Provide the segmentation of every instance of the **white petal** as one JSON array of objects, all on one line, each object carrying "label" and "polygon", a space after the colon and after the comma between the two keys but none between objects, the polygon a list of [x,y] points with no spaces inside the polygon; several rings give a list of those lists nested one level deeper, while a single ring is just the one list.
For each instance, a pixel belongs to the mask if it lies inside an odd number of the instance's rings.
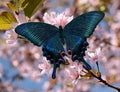
[{"label": "white petal", "polygon": [[89,57],[90,56],[92,59],[95,55],[95,53],[92,53],[89,52],[87,53]]}]

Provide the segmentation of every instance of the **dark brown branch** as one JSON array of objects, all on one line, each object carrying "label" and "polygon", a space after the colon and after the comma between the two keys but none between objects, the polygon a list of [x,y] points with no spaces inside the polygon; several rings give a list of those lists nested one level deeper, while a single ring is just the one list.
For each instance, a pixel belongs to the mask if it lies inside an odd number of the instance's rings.
[{"label": "dark brown branch", "polygon": [[92,72],[89,70],[84,66],[83,65],[84,69],[85,69],[94,77],[104,84],[107,85],[107,86],[117,90],[119,92],[120,92],[120,88],[118,87],[114,87],[116,86],[111,85],[107,82],[100,77],[102,76],[97,76]]}]

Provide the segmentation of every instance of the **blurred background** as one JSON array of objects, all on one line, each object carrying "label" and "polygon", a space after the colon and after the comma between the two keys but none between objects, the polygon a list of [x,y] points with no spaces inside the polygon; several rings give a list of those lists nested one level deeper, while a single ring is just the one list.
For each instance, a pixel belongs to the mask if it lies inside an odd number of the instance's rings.
[{"label": "blurred background", "polygon": [[[46,59],[42,56],[42,52],[40,47],[37,47],[25,40],[21,39],[14,39],[16,38],[15,33],[13,38],[9,42],[7,38],[6,40],[6,34],[9,34],[9,30],[0,30],[0,92],[115,92],[117,91],[113,89],[108,87],[101,83],[97,80],[93,78],[89,79],[80,79],[78,83],[75,88],[71,85],[65,85],[65,77],[63,77],[62,71],[55,80],[51,79],[51,75],[49,75],[45,73],[41,74],[41,69],[37,66],[42,63],[40,62],[45,60]],[[103,78],[111,84],[120,87],[120,0],[46,0],[43,3],[38,10],[38,11],[33,14],[31,18],[29,18],[21,17],[19,20],[21,23],[26,21],[26,19],[32,21],[43,21],[43,19],[44,13],[49,12],[55,12],[59,14],[66,11],[66,10],[70,10],[69,11],[68,15],[76,17],[77,16],[86,12],[91,11],[98,10],[102,11],[106,14],[105,15],[104,19],[100,22],[92,36],[88,39],[89,44],[89,48],[94,51],[96,48],[100,47],[102,50],[102,59],[99,63],[100,70]],[[4,12],[5,11],[9,11],[15,14],[15,18],[18,14],[13,12],[7,4],[10,2],[20,1],[18,0],[0,0],[0,13]],[[34,0],[35,3],[38,0]],[[51,72],[49,71],[45,71],[49,73]],[[1,17],[3,15],[0,15],[0,19]],[[95,68],[95,66],[92,67]]]}]

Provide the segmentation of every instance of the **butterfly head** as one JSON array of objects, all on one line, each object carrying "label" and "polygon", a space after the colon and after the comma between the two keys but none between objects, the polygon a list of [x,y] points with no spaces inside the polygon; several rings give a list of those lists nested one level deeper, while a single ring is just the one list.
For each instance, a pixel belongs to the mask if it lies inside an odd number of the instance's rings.
[{"label": "butterfly head", "polygon": [[63,27],[61,26],[59,26],[59,31],[63,31]]}]

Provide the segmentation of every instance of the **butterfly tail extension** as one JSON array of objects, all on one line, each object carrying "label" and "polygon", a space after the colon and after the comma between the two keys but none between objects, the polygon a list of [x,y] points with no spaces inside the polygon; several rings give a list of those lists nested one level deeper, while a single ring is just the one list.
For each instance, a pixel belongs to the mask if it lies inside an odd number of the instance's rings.
[{"label": "butterfly tail extension", "polygon": [[83,64],[84,64],[87,69],[91,70],[92,69],[90,65],[83,59],[81,60]]},{"label": "butterfly tail extension", "polygon": [[56,77],[56,71],[57,67],[55,63],[54,65],[52,74],[52,78],[55,79]]}]

